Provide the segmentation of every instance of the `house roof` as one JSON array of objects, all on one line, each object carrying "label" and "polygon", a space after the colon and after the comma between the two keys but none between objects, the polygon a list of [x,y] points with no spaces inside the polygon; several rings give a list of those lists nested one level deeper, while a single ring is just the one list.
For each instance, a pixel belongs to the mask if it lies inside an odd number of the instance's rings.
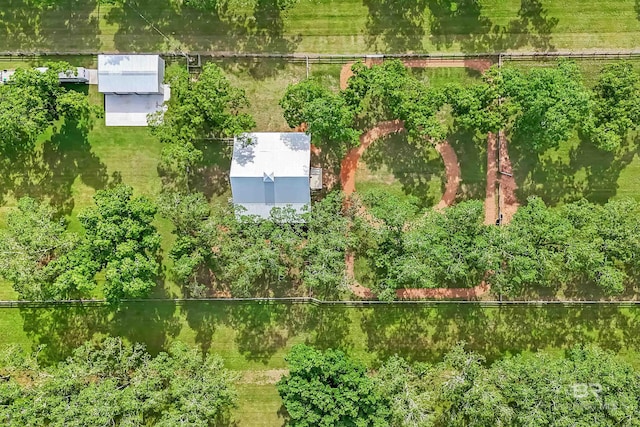
[{"label": "house roof", "polygon": [[104,93],[161,93],[161,88],[163,76],[164,61],[157,55],[98,55],[98,91]]},{"label": "house roof", "polygon": [[288,133],[263,132],[259,133],[249,133],[235,138],[232,163],[230,173],[230,177],[254,177],[259,178],[266,182],[272,182],[279,177],[309,177],[310,155],[310,136],[303,133]]}]

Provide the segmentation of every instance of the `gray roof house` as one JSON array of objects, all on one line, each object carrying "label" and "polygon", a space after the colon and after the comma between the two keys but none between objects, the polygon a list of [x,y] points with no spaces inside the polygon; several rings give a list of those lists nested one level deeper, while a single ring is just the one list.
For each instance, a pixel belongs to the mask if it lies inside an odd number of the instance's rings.
[{"label": "gray roof house", "polygon": [[290,207],[301,213],[310,206],[310,136],[303,133],[283,133],[266,132],[262,133],[250,133],[235,138],[230,173],[233,203],[244,208],[243,215],[255,215],[268,219],[273,207]]}]

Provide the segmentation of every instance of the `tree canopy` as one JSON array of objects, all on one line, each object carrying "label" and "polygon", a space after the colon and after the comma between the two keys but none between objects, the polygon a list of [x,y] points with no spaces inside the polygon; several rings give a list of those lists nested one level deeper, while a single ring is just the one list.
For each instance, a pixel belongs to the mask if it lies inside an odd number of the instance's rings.
[{"label": "tree canopy", "polygon": [[605,65],[601,71],[596,85],[593,91],[593,101],[591,111],[583,126],[584,130],[593,142],[600,148],[607,151],[613,151],[621,146],[626,138],[629,130],[637,128],[640,118],[640,76],[629,62],[622,62]]},{"label": "tree canopy", "polygon": [[350,109],[341,95],[332,92],[315,79],[308,79],[297,84],[288,86],[283,97],[280,102],[286,120],[290,127],[294,128],[306,123],[306,131],[311,134],[313,145],[334,152],[339,159],[345,155],[349,148],[357,145],[359,140],[359,133],[354,127],[355,113]]},{"label": "tree canopy", "polygon": [[172,274],[190,296],[208,296],[215,289],[229,291],[234,296],[240,297],[272,294],[275,290],[296,289],[303,285],[318,295],[333,295],[346,289],[344,260],[349,241],[347,234],[347,217],[341,212],[342,198],[341,193],[330,193],[321,201],[315,204],[310,212],[299,214],[289,209],[274,209],[269,220],[253,216],[240,215],[229,207],[216,206],[212,211],[202,194],[166,194],[161,201],[161,212],[174,223],[177,239],[169,254],[173,261]]},{"label": "tree canopy", "polygon": [[19,200],[18,210],[8,214],[8,230],[0,232],[0,274],[13,283],[14,288],[22,298],[32,300],[65,299],[88,296],[96,286],[96,274],[104,271],[105,277],[103,292],[109,302],[116,303],[123,298],[135,298],[147,296],[154,286],[159,267],[156,257],[160,242],[160,237],[153,223],[156,207],[146,197],[134,197],[132,187],[120,185],[110,189],[98,191],[94,197],[96,206],[85,209],[78,216],[84,230],[83,234],[68,233],[64,220],[56,220],[53,209],[47,203],[39,203],[29,197]]},{"label": "tree canopy", "polygon": [[26,355],[15,349],[4,352],[0,358],[0,418],[6,426],[88,426],[103,425],[126,426],[212,426],[224,421],[238,398],[233,385],[234,375],[223,367],[222,359],[214,355],[205,355],[178,342],[153,358],[141,344],[131,345],[118,338],[109,338],[97,344],[89,342],[76,349],[68,359],[54,366],[42,366],[36,355]]},{"label": "tree canopy", "polygon": [[165,80],[171,85],[171,97],[166,106],[166,111],[161,111],[152,115],[148,118],[151,132],[166,144],[162,152],[161,169],[175,180],[179,188],[184,188],[186,184],[185,179],[189,171],[202,157],[202,152],[197,147],[204,141],[222,138],[229,138],[250,130],[255,126],[255,121],[245,110],[249,105],[244,89],[232,86],[221,68],[213,63],[208,63],[203,66],[201,74],[194,78],[182,67],[168,67]]},{"label": "tree canopy", "polygon": [[289,368],[289,374],[281,379],[277,386],[290,419],[288,424],[295,427],[348,425],[359,426],[388,426],[389,413],[380,392],[376,388],[372,379],[366,375],[366,367],[349,358],[341,351],[328,350],[324,352],[319,351],[305,345],[295,345],[286,358]]},{"label": "tree canopy", "polygon": [[58,73],[74,68],[65,62],[51,62],[46,64],[47,70],[41,71],[34,68],[18,68],[7,84],[0,85],[0,151],[7,155],[30,151],[38,136],[42,133],[58,119],[63,118],[80,122],[88,117],[90,110],[87,97],[81,93],[69,90],[59,84]]},{"label": "tree canopy", "polygon": [[24,299],[41,300],[55,298],[57,293],[48,285],[55,279],[55,267],[52,262],[73,249],[78,239],[76,235],[66,232],[66,221],[56,219],[54,209],[47,204],[38,202],[31,198],[26,197],[19,200],[17,210],[10,212],[7,216],[7,228],[0,231],[0,274],[7,280],[13,283],[14,288]]},{"label": "tree canopy", "polygon": [[494,67],[485,73],[482,83],[465,87],[451,85],[447,90],[449,101],[453,107],[453,113],[457,122],[463,127],[484,132],[496,132],[501,129],[507,129],[515,142],[535,152],[542,152],[550,148],[557,148],[561,142],[568,140],[571,134],[583,123],[589,112],[591,95],[583,82],[579,67],[573,61],[561,60],[552,67],[533,68],[525,71],[512,66]]},{"label": "tree canopy", "polygon": [[601,206],[582,201],[566,205],[558,210],[546,207],[543,201],[537,198],[530,198],[526,206],[520,208],[509,225],[500,228],[500,235],[496,249],[500,262],[496,263],[492,274],[488,277],[500,291],[515,295],[524,289],[538,286],[557,287],[563,284],[594,284],[606,294],[612,295],[622,293],[628,283],[638,277],[640,264],[636,256],[640,234],[637,217],[640,212],[640,204],[632,199],[615,200]]},{"label": "tree canopy", "polygon": [[438,363],[410,363],[394,355],[374,371],[367,371],[361,364],[338,351],[330,350],[323,352],[299,344],[293,348],[286,359],[291,373],[280,381],[278,389],[291,419],[291,425],[387,425],[405,427],[463,426],[467,427],[504,426],[595,425],[603,426],[634,425],[635,415],[639,410],[640,373],[611,353],[592,347],[575,346],[562,354],[542,352],[505,357],[488,366],[481,356],[464,350],[462,344],[455,347]]}]

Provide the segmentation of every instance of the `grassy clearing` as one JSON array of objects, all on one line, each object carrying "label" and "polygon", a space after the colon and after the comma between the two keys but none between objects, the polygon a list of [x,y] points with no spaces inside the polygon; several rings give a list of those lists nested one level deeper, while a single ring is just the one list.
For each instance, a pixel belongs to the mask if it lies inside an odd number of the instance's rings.
[{"label": "grassy clearing", "polygon": [[26,0],[8,0],[0,13],[0,34],[7,50],[92,51],[149,51],[187,49],[193,51],[258,52],[316,52],[337,53],[437,51],[489,52],[501,50],[571,50],[617,48],[633,48],[640,43],[640,24],[635,0],[606,1],[592,0],[549,0],[539,3],[515,0],[403,1],[357,0],[301,0],[290,10],[281,13],[275,3],[261,3],[262,7],[254,11],[249,8],[223,12],[205,12],[181,9],[179,3],[171,0],[138,0],[136,6],[100,4],[98,0],[63,0],[44,11]]},{"label": "grassy clearing", "polygon": [[356,184],[359,192],[364,192],[374,189],[379,189],[402,198],[410,198],[424,208],[433,206],[438,203],[442,195],[446,179],[443,162],[438,152],[430,144],[420,148],[408,141],[406,131],[380,139],[373,144],[365,151],[356,174]]},{"label": "grassy clearing", "polygon": [[577,132],[566,142],[561,144],[559,148],[549,150],[536,157],[512,144],[510,148],[511,158],[514,165],[514,172],[518,186],[518,198],[524,201],[528,196],[535,195],[542,197],[547,204],[554,205],[567,203],[584,198],[596,203],[605,203],[610,199],[629,197],[640,199],[640,144],[640,134],[634,133],[630,135],[626,145],[613,153],[605,152],[595,147],[591,142],[581,139]]},{"label": "grassy clearing", "polygon": [[[433,306],[396,305],[358,308],[256,303],[194,302],[183,305],[166,302],[127,303],[115,312],[106,308],[70,307],[28,309],[0,308],[0,345],[16,344],[30,350],[41,344],[48,345],[39,353],[42,360],[52,363],[64,357],[71,349],[85,340],[108,335],[120,335],[131,341],[146,343],[152,354],[165,349],[172,341],[179,340],[221,355],[230,369],[254,373],[287,367],[283,358],[293,344],[305,342],[320,348],[339,348],[373,367],[395,354],[414,360],[437,361],[457,342],[466,341],[469,348],[479,352],[492,361],[505,355],[542,349],[561,351],[569,346],[582,343],[594,343],[618,353],[624,358],[637,366],[639,362],[640,309],[609,306],[542,307],[516,306],[485,308],[476,305],[448,304]],[[257,381],[240,385],[240,406],[236,413],[241,425],[280,425],[282,420],[277,413],[280,403],[274,384]]]}]

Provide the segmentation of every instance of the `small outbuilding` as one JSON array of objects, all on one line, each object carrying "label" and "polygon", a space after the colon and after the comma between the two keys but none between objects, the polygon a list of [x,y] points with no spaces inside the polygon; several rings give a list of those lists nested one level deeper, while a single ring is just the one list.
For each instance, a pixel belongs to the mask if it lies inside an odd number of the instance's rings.
[{"label": "small outbuilding", "polygon": [[98,88],[99,92],[107,94],[161,94],[165,91],[163,86],[165,63],[163,59],[158,55],[98,55]]},{"label": "small outbuilding", "polygon": [[170,99],[170,89],[168,85],[163,84],[165,64],[163,59],[158,55],[98,55],[98,91],[105,94],[105,126],[148,126],[147,119],[149,114],[163,111],[165,102]]},{"label": "small outbuilding", "polygon": [[234,204],[244,207],[243,215],[255,215],[268,219],[274,207],[290,207],[301,213],[310,206],[310,136],[304,133],[278,133],[266,132],[245,134],[234,139],[233,155],[230,173],[230,180]]}]

